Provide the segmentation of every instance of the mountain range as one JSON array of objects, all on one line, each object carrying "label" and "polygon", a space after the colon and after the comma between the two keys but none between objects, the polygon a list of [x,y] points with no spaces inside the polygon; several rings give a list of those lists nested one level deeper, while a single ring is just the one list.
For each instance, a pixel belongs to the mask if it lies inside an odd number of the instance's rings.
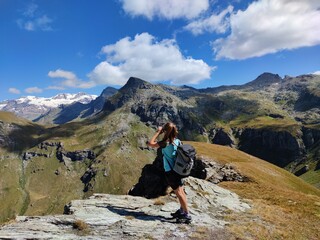
[{"label": "mountain range", "polygon": [[12,112],[16,114],[17,116],[25,118],[31,120],[33,120],[45,114],[51,110],[57,108],[61,108],[66,105],[74,104],[75,103],[87,104],[98,97],[94,95],[90,95],[83,93],[74,94],[70,94],[62,93],[64,94],[59,94],[53,97],[49,98],[30,96],[22,97],[18,99],[11,100],[7,100],[0,103],[0,110],[5,111]]},{"label": "mountain range", "polygon": [[[6,221],[16,214],[26,214],[30,215],[58,213],[63,211],[64,205],[71,200],[85,198],[95,193],[124,194],[135,185],[141,186],[133,193],[144,195],[146,182],[162,179],[152,175],[156,169],[150,166],[157,153],[147,147],[145,142],[153,135],[154,129],[168,121],[174,121],[179,129],[179,137],[184,141],[193,141],[201,155],[209,155],[211,159],[219,159],[230,151],[234,154],[227,160],[234,164],[238,161],[250,161],[255,156],[287,170],[292,183],[288,188],[309,189],[306,185],[301,184],[291,172],[319,189],[320,181],[320,75],[304,75],[296,77],[287,76],[283,78],[276,74],[264,73],[249,83],[238,86],[223,86],[215,88],[197,89],[187,86],[178,87],[152,83],[133,77],[120,89],[106,89],[100,96],[88,103],[76,103],[56,108],[32,121],[20,118],[8,112],[0,112],[0,173],[4,180],[0,185],[1,221]],[[275,184],[272,174],[279,174],[267,169],[267,175],[263,175],[263,181],[273,182],[271,189]],[[252,167],[242,169],[249,176],[255,176]],[[248,177],[250,183],[259,182],[256,178]],[[207,147],[207,145],[217,146],[224,145],[222,149]],[[241,151],[246,153],[241,159],[237,159]],[[310,191],[316,194],[318,190],[310,186]],[[41,119],[50,125],[39,124]],[[197,172],[198,177],[203,175],[202,170]]]}]

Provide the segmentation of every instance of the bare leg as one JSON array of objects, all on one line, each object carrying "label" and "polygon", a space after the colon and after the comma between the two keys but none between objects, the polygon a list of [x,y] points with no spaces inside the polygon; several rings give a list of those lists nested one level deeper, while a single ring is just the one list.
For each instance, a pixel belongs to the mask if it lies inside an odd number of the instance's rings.
[{"label": "bare leg", "polygon": [[187,200],[186,195],[182,186],[180,186],[175,190],[174,191],[175,193],[178,198],[179,202],[181,207],[185,213],[189,213],[188,212]]}]

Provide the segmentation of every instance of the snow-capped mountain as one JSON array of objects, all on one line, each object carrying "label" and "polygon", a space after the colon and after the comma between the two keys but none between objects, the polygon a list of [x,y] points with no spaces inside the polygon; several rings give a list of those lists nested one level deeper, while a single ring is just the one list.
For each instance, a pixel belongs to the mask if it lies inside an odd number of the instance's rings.
[{"label": "snow-capped mountain", "polygon": [[95,95],[89,95],[85,93],[79,93],[75,94],[63,93],[50,98],[38,97],[32,96],[22,97],[18,99],[11,100],[7,100],[0,103],[0,110],[5,111],[12,112],[19,116],[26,118],[30,120],[33,120],[41,115],[46,113],[50,110],[56,108],[72,104],[77,103],[87,104],[96,99],[98,97]]}]

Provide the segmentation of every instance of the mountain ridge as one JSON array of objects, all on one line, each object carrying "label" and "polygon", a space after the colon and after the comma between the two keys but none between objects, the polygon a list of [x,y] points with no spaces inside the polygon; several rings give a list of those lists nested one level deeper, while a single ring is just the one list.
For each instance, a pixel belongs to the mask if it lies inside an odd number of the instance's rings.
[{"label": "mountain ridge", "polygon": [[31,96],[23,97],[13,100],[8,100],[0,103],[0,110],[5,111],[13,112],[19,116],[31,120],[33,120],[37,118],[41,115],[45,114],[52,109],[58,108],[64,105],[69,105],[78,102],[83,104],[87,104],[96,99],[98,97],[95,95],[89,95],[85,93],[80,93],[74,94],[65,93],[61,94],[58,94],[52,97],[48,98]]}]

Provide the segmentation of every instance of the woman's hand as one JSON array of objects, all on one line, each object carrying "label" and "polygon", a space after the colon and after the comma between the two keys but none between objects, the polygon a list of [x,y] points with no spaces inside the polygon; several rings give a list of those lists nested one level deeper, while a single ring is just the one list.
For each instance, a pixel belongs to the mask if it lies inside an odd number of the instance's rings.
[{"label": "woman's hand", "polygon": [[156,132],[149,142],[148,141],[148,146],[153,147],[154,147],[158,148],[159,146],[156,140],[158,136],[162,133],[163,133],[163,130],[161,125],[160,127],[158,127]]}]

